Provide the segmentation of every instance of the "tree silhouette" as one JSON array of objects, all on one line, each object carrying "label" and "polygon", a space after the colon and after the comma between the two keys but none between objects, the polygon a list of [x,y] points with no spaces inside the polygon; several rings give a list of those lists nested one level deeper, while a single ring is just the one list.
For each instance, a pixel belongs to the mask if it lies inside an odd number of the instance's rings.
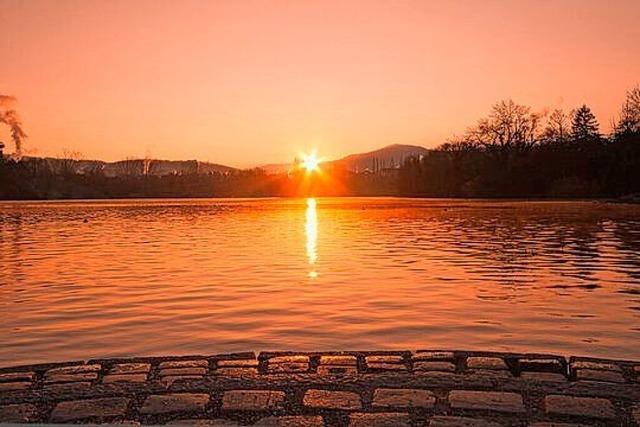
[{"label": "tree silhouette", "polygon": [[583,104],[581,107],[574,111],[571,125],[573,138],[579,141],[582,140],[596,139],[600,136],[599,131],[599,125],[595,116],[587,105]]},{"label": "tree silhouette", "polygon": [[464,138],[466,142],[478,143],[486,147],[491,147],[527,149],[536,143],[538,136],[538,129],[541,115],[537,113],[532,113],[530,107],[518,104],[511,100],[502,100],[494,105],[488,117],[480,119],[475,127],[470,128]]},{"label": "tree silhouette", "polygon": [[640,133],[640,86],[637,86],[627,92],[626,100],[621,109],[620,118],[619,122],[615,126],[615,135],[619,137],[626,134]]},{"label": "tree silhouette", "polygon": [[[387,165],[383,158],[374,157],[360,164],[360,171],[351,172],[342,166],[325,170],[326,181],[315,180],[310,188],[318,195],[401,195],[437,197],[616,197],[640,194],[640,86],[628,91],[613,135],[600,135],[597,120],[585,104],[570,115],[556,109],[547,116],[532,112],[530,107],[509,100],[496,103],[488,114],[465,134],[416,158],[406,158],[397,173],[380,173]],[[21,158],[6,158],[0,162],[0,199],[47,198],[203,197],[300,196],[301,175],[296,173],[268,174],[260,170],[209,171],[195,161],[179,162],[179,167],[161,167],[162,161],[132,158],[113,163],[80,161],[81,155],[66,151],[61,159]]]},{"label": "tree silhouette", "polygon": [[489,115],[482,119],[463,136],[429,151],[423,158],[405,161],[399,175],[398,189],[401,194],[430,197],[602,197],[628,195],[640,193],[640,134],[635,117],[640,110],[640,90],[636,88],[628,92],[618,129],[627,129],[623,135],[600,136],[597,119],[585,104],[571,114],[571,118],[561,110],[555,110],[546,119],[543,129],[539,130],[543,116],[532,112],[529,107],[519,105],[509,101],[502,101],[494,105]]},{"label": "tree silhouette", "polygon": [[552,143],[563,143],[570,137],[570,127],[568,115],[561,109],[556,109],[549,115],[542,137],[545,142]]}]

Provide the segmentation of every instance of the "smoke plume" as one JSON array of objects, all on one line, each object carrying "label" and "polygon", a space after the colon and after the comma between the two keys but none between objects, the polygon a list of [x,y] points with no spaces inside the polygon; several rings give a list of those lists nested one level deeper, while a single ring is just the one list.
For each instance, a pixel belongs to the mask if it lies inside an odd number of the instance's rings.
[{"label": "smoke plume", "polygon": [[15,155],[19,158],[22,152],[22,142],[27,136],[22,128],[22,124],[18,116],[17,112],[13,107],[16,101],[16,97],[5,95],[0,95],[0,123],[6,124],[10,129],[11,136],[15,146]]}]

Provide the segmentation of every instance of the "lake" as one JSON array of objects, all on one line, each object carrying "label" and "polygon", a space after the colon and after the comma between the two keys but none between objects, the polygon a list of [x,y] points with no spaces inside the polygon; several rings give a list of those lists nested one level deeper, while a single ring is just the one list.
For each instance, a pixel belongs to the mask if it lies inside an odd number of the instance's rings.
[{"label": "lake", "polygon": [[591,202],[549,202],[434,200],[381,198],[310,199],[73,201],[67,202],[0,202],[0,366],[114,356],[204,354],[252,350],[467,349],[550,353],[640,359],[640,213],[640,206]]}]

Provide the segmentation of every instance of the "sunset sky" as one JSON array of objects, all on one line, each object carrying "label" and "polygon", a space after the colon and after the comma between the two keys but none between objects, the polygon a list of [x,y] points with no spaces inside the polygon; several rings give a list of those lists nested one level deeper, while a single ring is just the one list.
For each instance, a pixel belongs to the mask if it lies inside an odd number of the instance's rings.
[{"label": "sunset sky", "polygon": [[[397,142],[434,147],[475,122],[496,101],[508,97],[538,109],[562,107],[568,110],[584,102],[591,106],[606,132],[616,115],[626,90],[640,82],[640,0],[432,1],[262,1],[0,0],[0,94],[14,95],[27,133],[26,151],[38,155],[58,155],[65,149],[81,151],[85,157],[113,160],[130,156],[205,160],[242,167],[291,160],[296,153],[317,148],[320,155],[332,158]],[[1,129],[0,140],[10,141],[7,129]]]}]

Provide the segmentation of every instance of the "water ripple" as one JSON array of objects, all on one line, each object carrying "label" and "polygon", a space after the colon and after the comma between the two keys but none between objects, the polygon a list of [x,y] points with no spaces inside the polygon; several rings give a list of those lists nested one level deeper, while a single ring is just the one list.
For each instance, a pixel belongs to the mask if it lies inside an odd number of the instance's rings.
[{"label": "water ripple", "polygon": [[640,338],[640,206],[576,202],[449,201],[376,198],[302,200],[180,200],[0,203],[0,365],[111,356],[202,353],[273,349],[457,348],[552,352],[640,359],[640,347],[628,345]]}]

